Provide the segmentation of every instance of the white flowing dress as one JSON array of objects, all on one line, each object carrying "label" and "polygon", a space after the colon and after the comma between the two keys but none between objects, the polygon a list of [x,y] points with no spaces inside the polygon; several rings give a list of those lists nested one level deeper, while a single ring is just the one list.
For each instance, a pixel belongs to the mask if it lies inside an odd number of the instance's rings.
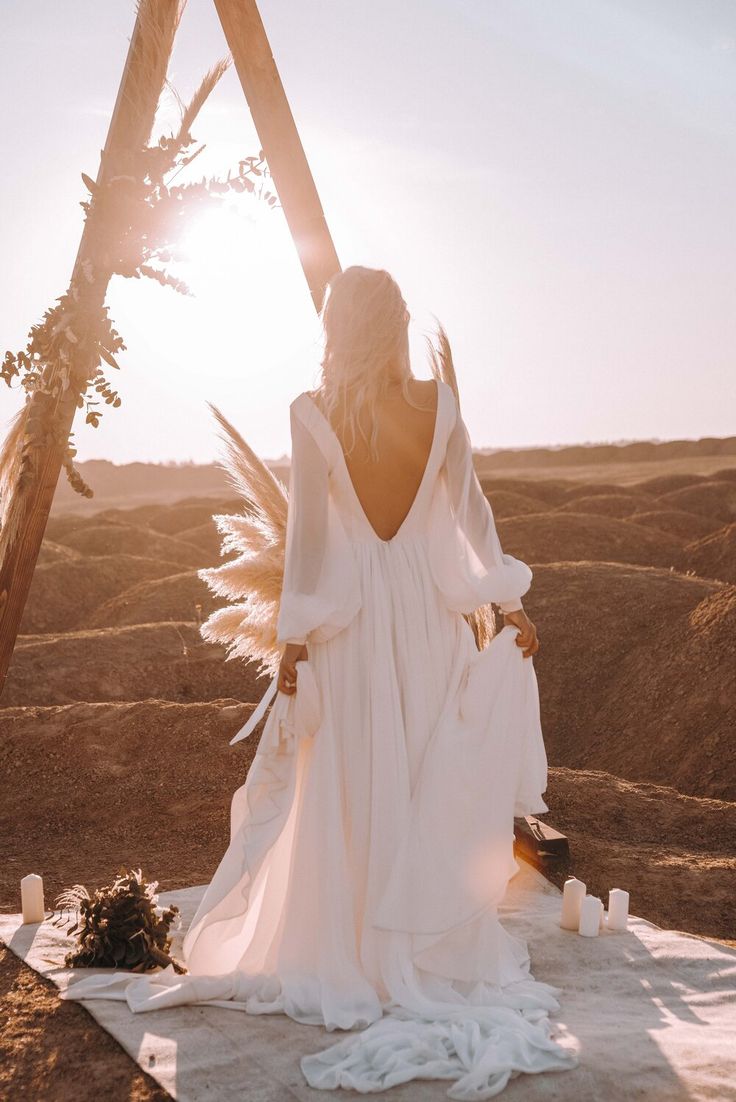
[{"label": "white flowing dress", "polygon": [[297,693],[276,693],[276,678],[240,737],[249,734],[273,699],[247,780],[232,796],[230,842],[184,938],[185,976],[167,969],[140,977],[121,972],[79,980],[67,989],[67,998],[125,998],[135,1012],[195,1001],[258,1013],[283,1012],[299,1022],[351,1032],[322,1051],[302,1057],[301,1070],[311,1087],[376,1092],[416,1078],[452,1080],[449,1097],[464,1100],[493,1098],[515,1075],[572,1068],[578,1059],[553,1038],[549,1012],[559,1008],[558,989],[533,978],[526,944],[505,930],[496,914],[510,878],[519,868],[513,855],[513,817],[545,811],[547,771],[533,659],[523,657],[514,626],[504,627],[481,653],[463,615],[491,601],[507,611],[518,609],[532,579],[530,567],[501,550],[492,512],[473,469],[470,440],[452,389],[440,380],[433,442],[420,486],[399,531],[388,541],[375,534],[353,487],[339,440],[313,398],[304,391],[291,404],[292,455],[284,579],[278,622],[278,641],[307,643],[308,659],[297,663]]}]

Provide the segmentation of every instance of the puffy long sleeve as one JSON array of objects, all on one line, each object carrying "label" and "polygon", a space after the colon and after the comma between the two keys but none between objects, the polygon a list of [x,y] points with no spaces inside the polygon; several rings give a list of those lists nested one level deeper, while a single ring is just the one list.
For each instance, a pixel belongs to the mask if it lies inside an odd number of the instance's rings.
[{"label": "puffy long sleeve", "polygon": [[283,644],[325,641],[347,625],[361,606],[360,578],[352,549],[330,497],[328,462],[314,436],[292,403],[290,408],[292,449],[286,534],[284,573],[277,625],[277,641]]},{"label": "puffy long sleeve", "polygon": [[492,602],[498,604],[502,611],[509,612],[523,608],[521,598],[531,586],[532,572],[527,564],[502,550],[491,506],[483,492],[473,465],[471,441],[465,424],[456,406],[456,417],[448,438],[443,474],[434,504],[433,529],[443,534],[433,539],[430,558],[435,580],[444,595],[449,607],[456,611],[470,613],[480,606]]}]

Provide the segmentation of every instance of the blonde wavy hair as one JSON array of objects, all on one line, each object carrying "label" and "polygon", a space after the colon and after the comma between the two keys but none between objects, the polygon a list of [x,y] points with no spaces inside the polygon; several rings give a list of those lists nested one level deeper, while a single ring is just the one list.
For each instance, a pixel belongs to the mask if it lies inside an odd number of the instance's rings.
[{"label": "blonde wavy hair", "polygon": [[[368,445],[372,459],[378,460],[376,405],[379,399],[400,390],[407,402],[415,408],[421,408],[409,396],[409,383],[414,377],[411,370],[408,334],[410,314],[397,283],[386,270],[354,265],[336,274],[329,282],[320,315],[324,344],[319,382],[314,393],[332,426],[344,428],[349,439],[341,441],[347,454],[354,449],[358,431]],[[361,421],[371,426],[369,438]]]}]

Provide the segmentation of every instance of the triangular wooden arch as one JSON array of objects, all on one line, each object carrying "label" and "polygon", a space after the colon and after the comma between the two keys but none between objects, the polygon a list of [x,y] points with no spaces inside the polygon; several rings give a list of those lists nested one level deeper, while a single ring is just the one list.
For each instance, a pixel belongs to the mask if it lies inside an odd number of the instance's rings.
[{"label": "triangular wooden arch", "polygon": [[[213,0],[305,275],[316,310],[320,311],[328,281],[341,268],[314,182],[255,0]],[[140,0],[135,24],[97,178],[98,186],[115,174],[130,151],[148,142],[184,4],[183,0]],[[38,449],[24,493],[12,493],[4,520],[11,538],[4,542],[0,567],[0,693],[9,667],[62,464],[62,450],[57,442]],[[86,222],[72,275],[72,284],[86,261],[94,259],[95,244]],[[76,395],[70,387],[58,410],[68,438],[76,411]],[[91,306],[103,306],[110,276],[96,281]],[[158,46],[154,57],[150,48],[150,32],[154,28]],[[44,393],[32,396],[29,404],[45,399]],[[157,70],[151,81],[151,66]]]}]

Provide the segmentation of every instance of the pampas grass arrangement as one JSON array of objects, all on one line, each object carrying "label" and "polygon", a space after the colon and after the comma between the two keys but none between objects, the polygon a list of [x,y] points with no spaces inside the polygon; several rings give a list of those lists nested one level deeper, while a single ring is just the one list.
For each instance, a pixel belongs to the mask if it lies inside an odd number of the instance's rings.
[{"label": "pampas grass arrangement", "polygon": [[226,645],[227,659],[240,658],[258,662],[260,670],[273,677],[278,668],[282,649],[277,642],[276,627],[283,579],[288,498],[287,490],[216,406],[208,404],[219,426],[224,450],[219,462],[231,485],[244,501],[244,513],[215,515],[213,519],[222,537],[222,554],[236,552],[237,557],[219,566],[200,570],[197,574],[215,594],[234,602],[214,612],[200,627],[200,633],[206,641]]},{"label": "pampas grass arrangement", "polygon": [[121,869],[112,885],[96,890],[92,896],[84,885],[77,884],[57,895],[56,904],[62,910],[52,925],[64,924],[66,910],[76,911],[76,922],[67,932],[69,936],[76,935],[76,947],[65,954],[65,966],[70,967],[107,967],[139,973],[160,966],[172,965],[177,973],[186,973],[186,968],[168,954],[171,942],[169,931],[180,911],[175,905],[160,912],[156,909],[158,881],[147,882],[140,869],[134,870]]}]

